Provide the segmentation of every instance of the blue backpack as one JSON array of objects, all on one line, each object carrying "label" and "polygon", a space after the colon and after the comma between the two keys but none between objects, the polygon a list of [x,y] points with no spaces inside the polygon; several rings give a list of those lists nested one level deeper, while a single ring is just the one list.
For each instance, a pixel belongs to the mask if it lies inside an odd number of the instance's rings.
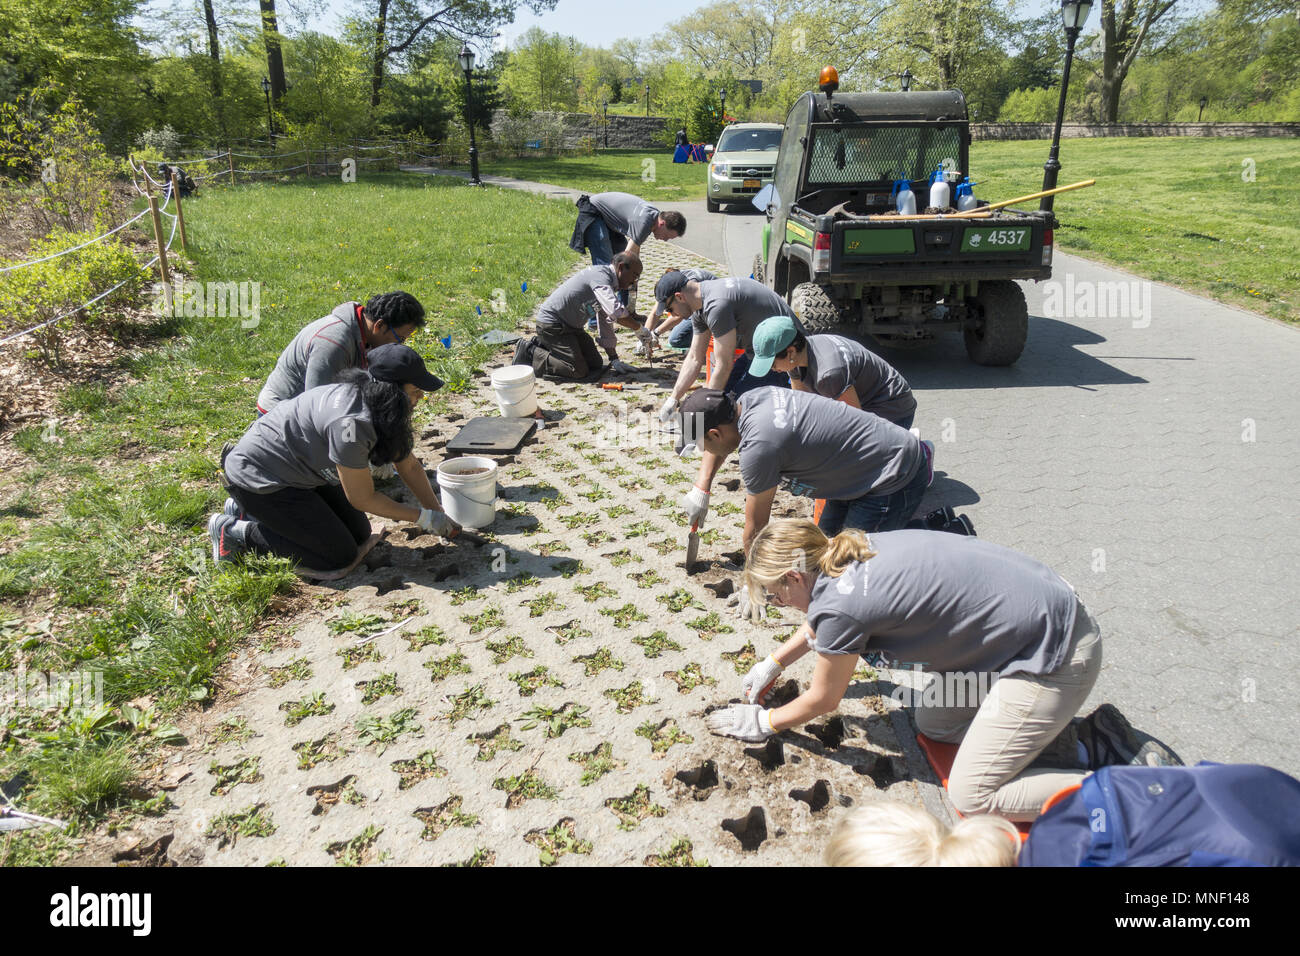
[{"label": "blue backpack", "polygon": [[1277,770],[1257,765],[1223,765],[1203,762],[1194,767],[1164,767],[1106,766],[1084,779],[1078,789],[1068,792],[1035,822],[1019,858],[1019,866],[1300,866],[1300,782]]}]

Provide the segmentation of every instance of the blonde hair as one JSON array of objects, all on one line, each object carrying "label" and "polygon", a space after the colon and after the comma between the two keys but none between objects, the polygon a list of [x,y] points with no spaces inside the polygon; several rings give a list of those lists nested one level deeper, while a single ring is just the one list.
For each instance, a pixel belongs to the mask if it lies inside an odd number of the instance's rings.
[{"label": "blonde hair", "polygon": [[747,556],[743,580],[752,601],[762,604],[764,600],[764,589],[770,589],[790,571],[808,572],[812,570],[833,578],[841,575],[850,563],[868,560],[876,555],[867,536],[862,531],[846,530],[829,539],[814,522],[803,519],[784,519],[771,522],[756,534]]},{"label": "blonde hair", "polygon": [[1014,865],[1020,849],[1019,834],[1011,823],[999,817],[977,816],[963,819],[950,829],[923,809],[913,805],[885,800],[865,805],[852,811],[836,828],[824,850],[824,861],[828,866],[989,867]]}]

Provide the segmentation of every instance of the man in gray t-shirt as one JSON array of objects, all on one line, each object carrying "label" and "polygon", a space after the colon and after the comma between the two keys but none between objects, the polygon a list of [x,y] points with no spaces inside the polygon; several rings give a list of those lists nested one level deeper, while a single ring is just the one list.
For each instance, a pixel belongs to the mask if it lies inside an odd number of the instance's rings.
[{"label": "man in gray t-shirt", "polygon": [[928,672],[975,672],[1044,675],[1062,665],[1074,625],[1077,600],[1072,588],[1047,566],[1017,551],[977,539],[913,529],[872,534],[870,541],[875,557],[850,564],[838,578],[819,575],[812,589],[807,620],[815,636],[815,650],[823,654],[859,654],[880,666],[894,668],[918,665]]},{"label": "man in gray t-shirt", "polygon": [[[754,330],[770,316],[788,316],[802,329],[792,309],[784,299],[758,281],[746,278],[729,278],[701,281],[693,280],[680,272],[669,272],[656,284],[656,298],[665,304],[670,313],[678,318],[692,317],[694,336],[690,350],[685,357],[672,392],[660,409],[660,421],[669,422],[678,403],[695,384],[712,344],[712,363],[706,383],[707,387],[742,395],[751,389],[769,385],[789,386],[786,375],[757,376],[749,373]],[[736,352],[741,350],[748,353],[737,358]]]},{"label": "man in gray t-shirt", "polygon": [[694,487],[682,501],[691,525],[701,524],[708,509],[709,492],[718,469],[729,454],[739,450],[741,472],[747,492],[743,547],[747,553],[755,533],[767,524],[777,487],[783,484],[791,493],[827,500],[819,525],[830,536],[848,526],[868,531],[900,529],[912,516],[932,478],[932,448],[906,431],[872,414],[817,395],[765,386],[737,398],[708,388],[697,390],[682,404],[680,445],[693,441],[707,453]]},{"label": "man in gray t-shirt", "polygon": [[611,265],[596,265],[580,271],[561,284],[540,306],[537,317],[537,335],[533,341],[517,352],[516,362],[527,360],[538,374],[567,379],[582,379],[601,370],[603,363],[594,343],[585,328],[590,318],[599,318],[599,343],[607,352],[611,369],[619,373],[632,370],[619,360],[614,324],[635,330],[642,343],[650,338],[643,326],[643,317],[631,313],[618,297],[619,292],[635,286],[642,270],[640,259],[635,254],[619,253]]},{"label": "man in gray t-shirt", "polygon": [[796,390],[813,392],[871,412],[904,428],[910,428],[914,419],[916,402],[906,381],[889,363],[854,340],[833,334],[805,335],[786,317],[773,317],[761,323],[754,336],[755,360],[750,370],[756,374],[768,369],[789,374],[792,386]]},{"label": "man in gray t-shirt", "polygon": [[363,306],[356,301],[339,304],[330,314],[311,323],[299,332],[282,352],[257,398],[258,413],[267,414],[279,403],[322,385],[334,384],[340,372],[349,368],[366,368],[366,350],[386,344],[402,343],[424,324],[425,309],[413,296],[403,291],[395,291],[374,296]]}]

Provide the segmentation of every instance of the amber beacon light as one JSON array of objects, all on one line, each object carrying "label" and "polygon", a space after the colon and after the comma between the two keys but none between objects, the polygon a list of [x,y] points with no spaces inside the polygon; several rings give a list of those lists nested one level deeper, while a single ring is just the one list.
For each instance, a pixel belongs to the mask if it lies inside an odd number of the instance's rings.
[{"label": "amber beacon light", "polygon": [[827,65],[821,71],[819,77],[819,86],[820,90],[828,94],[835,92],[838,89],[839,83],[838,71],[832,66]]}]

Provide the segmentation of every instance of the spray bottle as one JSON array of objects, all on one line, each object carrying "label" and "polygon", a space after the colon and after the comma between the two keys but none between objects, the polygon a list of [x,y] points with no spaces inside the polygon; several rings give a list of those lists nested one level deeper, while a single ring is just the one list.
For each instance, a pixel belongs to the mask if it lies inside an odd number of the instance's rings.
[{"label": "spray bottle", "polygon": [[976,185],[966,176],[958,186],[956,194],[956,207],[961,212],[969,211],[976,208],[978,204],[976,198],[973,194],[973,185]]},{"label": "spray bottle", "polygon": [[909,180],[903,179],[896,179],[893,183],[891,197],[895,203],[897,212],[901,215],[916,215],[916,199]]},{"label": "spray bottle", "polygon": [[943,168],[938,168],[930,175],[929,206],[941,209],[948,208],[950,200],[950,188],[945,178]]}]

